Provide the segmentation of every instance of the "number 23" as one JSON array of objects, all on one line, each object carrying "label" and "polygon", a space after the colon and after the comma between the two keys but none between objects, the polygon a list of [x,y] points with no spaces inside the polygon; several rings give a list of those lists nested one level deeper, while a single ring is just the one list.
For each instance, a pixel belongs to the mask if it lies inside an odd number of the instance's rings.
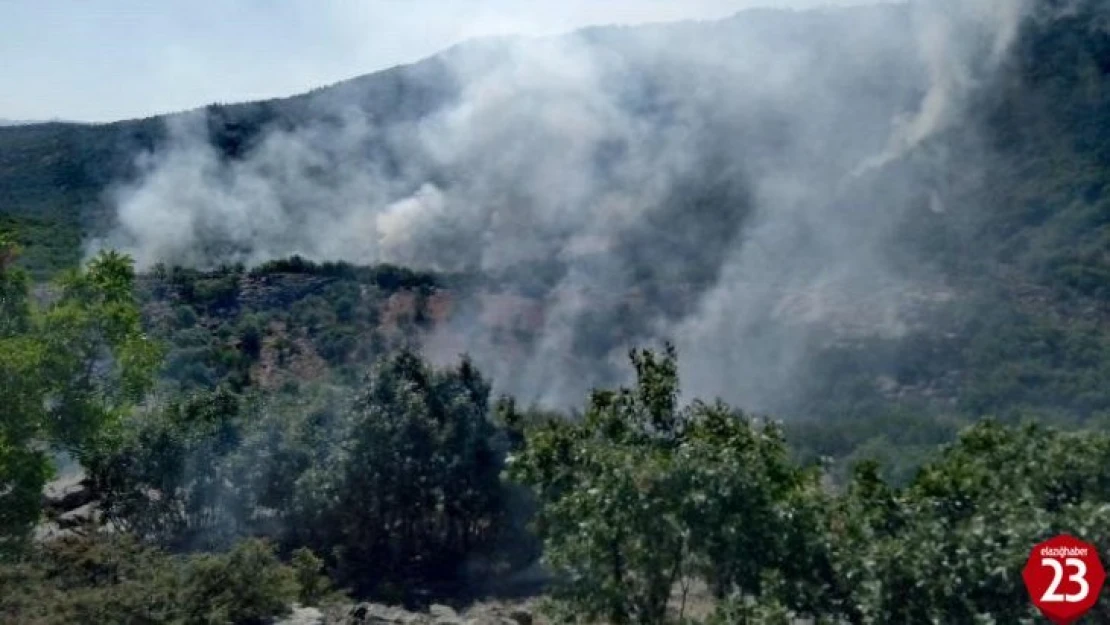
[{"label": "number 23", "polygon": [[1049,603],[1075,603],[1083,601],[1088,596],[1090,589],[1086,579],[1087,569],[1085,563],[1081,560],[1069,557],[1066,561],[1066,566],[1074,568],[1076,572],[1067,579],[1079,585],[1081,589],[1078,594],[1068,595],[1059,594],[1058,590],[1064,575],[1064,568],[1058,559],[1050,558],[1042,558],[1042,566],[1048,566],[1054,570],[1053,580],[1040,600]]}]

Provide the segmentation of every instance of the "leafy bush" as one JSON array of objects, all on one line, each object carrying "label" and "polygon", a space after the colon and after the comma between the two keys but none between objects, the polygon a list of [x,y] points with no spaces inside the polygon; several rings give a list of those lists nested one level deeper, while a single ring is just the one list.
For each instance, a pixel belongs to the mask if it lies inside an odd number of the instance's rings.
[{"label": "leafy bush", "polygon": [[90,537],[61,539],[38,548],[24,560],[0,567],[0,621],[34,625],[58,625],[84,623],[195,625],[262,624],[287,613],[299,590],[292,569],[281,564],[267,544],[255,541],[243,542],[224,555],[204,554],[182,558],[170,556],[123,536],[95,535]]},{"label": "leafy bush", "polygon": [[[878,462],[860,462],[844,493],[831,492],[787,459],[785,443],[775,427],[758,423],[724,407],[695,403],[683,410],[676,409],[677,377],[672,351],[661,358],[650,352],[634,353],[638,384],[632,389],[595,393],[581,423],[550,421],[528,428],[523,450],[510,458],[510,476],[532,487],[540,507],[536,521],[548,561],[559,576],[556,593],[565,614],[586,619],[604,618],[614,623],[661,623],[668,619],[668,598],[686,576],[706,581],[720,601],[716,622],[785,622],[797,615],[850,623],[1031,622],[1035,613],[1021,579],[1021,570],[1032,545],[1064,531],[1108,547],[1110,539],[1110,435],[1092,432],[1062,433],[1039,426],[1012,427],[988,420],[963,431],[958,440],[928,461],[904,489],[887,485]],[[1110,600],[1104,599],[1096,611],[1100,619],[1110,617]]]},{"label": "leafy bush", "polygon": [[260,625],[270,622],[273,617],[288,613],[293,600],[300,595],[294,570],[281,564],[269,546],[257,540],[248,540],[237,544],[229,553],[217,555],[206,554],[191,557],[184,568],[180,598],[185,623]]},{"label": "leafy bush", "polygon": [[[838,595],[826,594],[825,614],[842,616],[852,622],[926,623],[931,622],[1030,622],[1035,613],[1021,580],[1021,570],[1032,545],[1062,532],[1070,532],[1104,546],[1110,539],[1110,517],[1106,513],[1107,490],[1106,463],[1110,456],[1110,435],[1064,434],[1037,427],[1012,428],[988,421],[970,428],[941,456],[926,465],[911,485],[898,491],[879,480],[877,466],[861,464],[847,494],[831,502],[824,541],[831,567],[817,587],[846,589]],[[1104,600],[1100,614],[1108,614]]]},{"label": "leafy bush", "polygon": [[325,562],[314,554],[309,548],[299,548],[293,552],[290,564],[294,571],[299,590],[298,601],[304,605],[319,605],[321,601],[333,592],[330,579],[323,574]]},{"label": "leafy bush", "polygon": [[491,551],[494,540],[502,538],[505,489],[499,480],[505,441],[489,418],[488,384],[468,361],[447,371],[433,371],[414,354],[403,352],[383,361],[368,377],[369,389],[353,402],[335,396],[314,407],[304,392],[290,394],[287,405],[274,400],[256,402],[224,388],[179,399],[131,421],[109,447],[89,464],[97,489],[103,493],[105,516],[118,526],[173,550],[224,548],[244,536],[269,536],[287,552],[305,546],[322,555],[339,580],[363,592],[374,593],[384,582],[406,587],[457,581],[468,559]]},{"label": "leafy bush", "polygon": [[31,304],[29,278],[13,265],[18,250],[8,242],[0,239],[0,375],[3,410],[0,420],[0,554],[19,548],[38,518],[40,493],[49,473],[48,446],[67,451],[81,460],[97,450],[102,436],[113,429],[150,386],[160,351],[143,333],[138,309],[132,293],[134,274],[130,259],[114,253],[99,254],[84,269],[68,271],[56,282],[57,297],[42,309]]},{"label": "leafy bush", "polygon": [[787,539],[794,520],[788,505],[794,492],[814,483],[815,474],[805,474],[790,463],[784,440],[776,425],[761,423],[723,405],[694,404],[685,410],[677,406],[678,384],[675,354],[670,348],[661,358],[649,350],[631,354],[638,378],[635,388],[594,392],[581,423],[551,421],[529,432],[524,450],[510,458],[510,476],[532,487],[540,506],[537,527],[544,540],[545,558],[560,577],[556,592],[574,614],[586,619],[603,618],[615,623],[659,623],[665,619],[672,590],[679,581],[694,575],[708,581],[719,598],[735,593],[760,594],[764,572],[782,567],[795,556]]}]

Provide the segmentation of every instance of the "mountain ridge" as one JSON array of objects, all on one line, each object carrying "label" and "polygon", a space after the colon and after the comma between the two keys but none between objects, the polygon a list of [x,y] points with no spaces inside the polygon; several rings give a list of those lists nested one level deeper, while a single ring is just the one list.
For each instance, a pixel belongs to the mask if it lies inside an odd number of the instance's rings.
[{"label": "mountain ridge", "polygon": [[[1042,408],[1087,421],[1110,409],[1110,399],[1093,384],[1110,361],[1105,285],[1106,133],[1082,131],[1103,124],[1109,50],[1097,3],[1087,3],[1067,17],[1024,21],[1007,58],[972,90],[949,103],[937,129],[875,169],[853,177],[857,164],[891,149],[890,118],[922,119],[920,106],[936,88],[927,61],[904,35],[913,20],[897,7],[770,13],[774,28],[735,18],[704,24],[601,28],[527,43],[486,42],[286,99],[202,109],[182,131],[155,119],[115,124],[107,138],[56,125],[0,130],[0,139],[23,136],[22,149],[0,152],[0,208],[9,224],[31,226],[27,262],[43,270],[77,260],[90,235],[132,220],[120,241],[169,264],[256,263],[307,251],[309,259],[409,265],[484,276],[492,290],[536,302],[534,338],[506,352],[483,315],[484,301],[456,301],[454,322],[425,347],[473,353],[494,378],[526,401],[558,401],[614,379],[625,348],[678,335],[695,397],[725,393],[749,407],[785,415],[864,416],[894,407],[924,414],[1009,415]],[[160,221],[183,214],[193,221],[153,243]],[[1058,345],[1028,358],[1027,345]],[[135,164],[135,154],[152,155],[145,169]],[[277,229],[265,228],[266,215],[280,216]],[[795,313],[816,323],[793,323]]]}]

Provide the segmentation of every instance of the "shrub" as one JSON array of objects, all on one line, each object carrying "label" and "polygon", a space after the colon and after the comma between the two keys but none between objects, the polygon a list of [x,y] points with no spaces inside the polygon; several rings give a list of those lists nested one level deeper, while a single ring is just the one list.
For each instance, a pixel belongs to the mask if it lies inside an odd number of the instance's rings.
[{"label": "shrub", "polygon": [[279,562],[270,547],[258,540],[241,543],[228,553],[175,557],[145,546],[124,535],[95,534],[87,537],[64,538],[39,547],[22,561],[0,567],[0,621],[30,625],[68,625],[72,623],[109,623],[121,625],[143,625],[153,623],[188,625],[261,624],[287,613],[298,591],[293,571]]},{"label": "shrub", "polygon": [[792,493],[812,483],[814,478],[791,465],[779,428],[761,423],[723,405],[694,404],[684,410],[677,406],[678,383],[675,353],[670,349],[661,357],[648,350],[631,354],[638,378],[634,388],[594,392],[581,423],[550,421],[528,432],[525,448],[510,460],[510,477],[531,486],[540,506],[536,527],[544,541],[545,557],[559,576],[556,595],[572,614],[588,619],[604,618],[614,623],[660,623],[666,618],[668,601],[677,582],[692,575],[706,580],[721,599],[733,593],[760,594],[764,572],[786,566],[791,557],[790,528],[804,517],[792,515]]},{"label": "shrub", "polygon": [[325,562],[307,548],[298,548],[292,554],[291,565],[294,571],[299,589],[298,601],[304,605],[317,605],[332,592],[331,583],[328,577],[323,574]]},{"label": "shrub", "polygon": [[291,603],[300,595],[294,570],[281,564],[269,545],[259,540],[247,540],[239,543],[227,554],[194,556],[188,560],[183,572],[180,600],[185,622],[199,625],[233,623],[240,625],[260,625],[289,612]]}]

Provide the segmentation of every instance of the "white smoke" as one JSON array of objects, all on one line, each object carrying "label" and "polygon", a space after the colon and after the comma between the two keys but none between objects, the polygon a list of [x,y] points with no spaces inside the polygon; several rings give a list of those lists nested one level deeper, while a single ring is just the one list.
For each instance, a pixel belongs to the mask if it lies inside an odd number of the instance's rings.
[{"label": "white smoke", "polygon": [[[895,336],[905,331],[908,300],[941,287],[891,269],[883,254],[891,232],[909,207],[898,199],[852,194],[853,186],[960,119],[972,88],[1004,58],[1026,8],[1018,0],[936,0],[932,3],[804,12],[754,11],[717,23],[594,30],[559,38],[495,41],[464,46],[408,71],[414,83],[399,88],[392,78],[309,100],[315,118],[295,130],[272,130],[242,158],[226,159],[209,141],[203,113],[173,118],[168,146],[145,158],[140,179],[117,189],[118,229],[98,244],[123,247],[144,267],[159,262],[207,265],[229,261],[256,262],[297,253],[313,258],[499,272],[536,264],[558,266],[561,279],[544,294],[541,336],[524,354],[513,355],[478,323],[483,302],[464,303],[455,321],[428,341],[430,353],[469,351],[498,384],[528,401],[564,405],[604,379],[630,342],[672,337],[678,341],[687,391],[763,408],[782,403],[813,344],[831,330]],[[650,313],[641,331],[613,305],[602,321],[616,339],[609,351],[592,349],[600,303],[632,298],[646,272],[672,288],[645,308],[679,311]],[[431,107],[428,114],[364,109],[377,100],[395,107]],[[457,83],[447,94],[425,93],[422,81]],[[925,209],[944,210],[943,198],[933,188],[926,193]]]},{"label": "white smoke", "polygon": [[[911,5],[917,23],[916,37],[921,56],[927,69],[929,82],[927,90],[916,112],[896,118],[888,147],[883,153],[867,159],[856,172],[858,176],[883,166],[901,157],[927,139],[943,131],[964,116],[967,97],[973,92],[977,80],[989,76],[1005,58],[1031,5],[1030,0],[919,0]],[[986,42],[990,50],[985,57],[977,47]],[[975,67],[978,58],[985,58],[981,67]]]}]

